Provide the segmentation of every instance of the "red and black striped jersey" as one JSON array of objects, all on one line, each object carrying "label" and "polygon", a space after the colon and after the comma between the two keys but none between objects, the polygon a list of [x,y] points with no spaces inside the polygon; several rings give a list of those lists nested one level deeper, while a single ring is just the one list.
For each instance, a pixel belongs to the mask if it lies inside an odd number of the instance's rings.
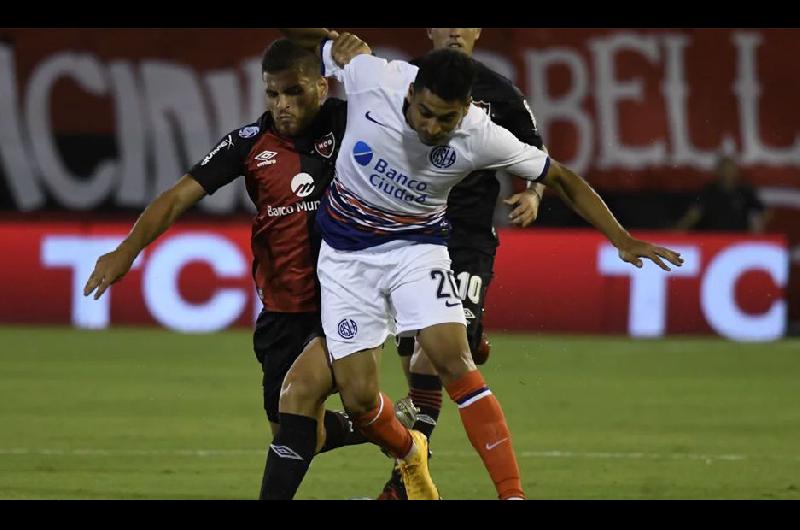
[{"label": "red and black striped jersey", "polygon": [[345,130],[347,110],[346,101],[329,98],[322,107],[318,115],[302,135],[291,138],[282,137],[275,130],[270,112],[263,114],[257,121],[230,132],[199,162],[187,172],[210,194],[243,175],[247,191],[257,210],[252,225],[253,278],[266,310],[278,312],[303,312],[319,310],[319,291],[316,276],[316,265],[321,239],[315,228],[315,215],[322,195],[333,177],[336,157]]}]

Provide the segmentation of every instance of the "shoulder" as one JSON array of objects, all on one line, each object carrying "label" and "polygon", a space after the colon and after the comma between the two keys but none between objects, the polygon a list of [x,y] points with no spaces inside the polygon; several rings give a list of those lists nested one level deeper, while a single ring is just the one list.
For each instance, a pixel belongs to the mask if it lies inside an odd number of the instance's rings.
[{"label": "shoulder", "polygon": [[268,112],[264,112],[256,121],[242,125],[228,134],[229,140],[234,144],[242,140],[253,140],[266,132],[271,128],[272,120],[271,116]]},{"label": "shoulder", "polygon": [[525,100],[522,92],[514,85],[512,81],[491,69],[479,61],[474,60],[477,74],[475,84],[480,93],[486,93],[489,98],[498,101],[504,101]]},{"label": "shoulder", "polygon": [[321,107],[321,112],[328,115],[338,115],[342,113],[347,111],[347,101],[345,100],[333,97],[328,97]]},{"label": "shoulder", "polygon": [[462,122],[460,128],[461,133],[472,135],[484,133],[490,130],[494,125],[486,112],[480,107],[474,103],[470,105],[469,109]]}]

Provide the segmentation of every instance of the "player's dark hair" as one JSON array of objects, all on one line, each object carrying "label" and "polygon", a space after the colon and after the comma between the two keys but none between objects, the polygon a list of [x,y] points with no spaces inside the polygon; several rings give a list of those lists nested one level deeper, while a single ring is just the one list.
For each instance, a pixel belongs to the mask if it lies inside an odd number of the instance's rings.
[{"label": "player's dark hair", "polygon": [[477,72],[474,61],[468,55],[449,49],[439,49],[431,52],[422,57],[417,64],[419,68],[414,84],[415,93],[426,88],[444,101],[466,101],[471,95],[472,86],[475,80]]},{"label": "player's dark hair", "polygon": [[262,72],[270,73],[274,73],[294,68],[299,68],[308,73],[314,73],[321,75],[320,59],[313,53],[306,49],[301,47],[287,39],[279,39],[272,42],[265,51],[262,58]]}]

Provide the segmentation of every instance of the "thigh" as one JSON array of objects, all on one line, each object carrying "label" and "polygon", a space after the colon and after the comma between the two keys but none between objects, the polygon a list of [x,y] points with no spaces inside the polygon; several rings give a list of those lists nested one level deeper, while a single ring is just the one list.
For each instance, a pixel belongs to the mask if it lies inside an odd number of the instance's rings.
[{"label": "thigh", "polygon": [[273,313],[264,311],[258,318],[253,338],[254,351],[261,364],[263,375],[262,379],[264,407],[270,422],[278,422],[280,391],[284,378],[292,365],[300,354],[307,339],[319,327],[319,315],[315,313]]},{"label": "thigh", "polygon": [[397,257],[397,265],[392,275],[391,303],[396,317],[397,334],[401,336],[413,335],[420,330],[437,324],[452,323],[466,325],[463,308],[453,274],[450,268],[450,261],[446,247],[437,245],[417,244],[404,249]]},{"label": "thigh", "polygon": [[385,271],[368,252],[355,251],[349,252],[336,251],[323,243],[318,264],[318,272],[321,290],[321,317],[329,353],[333,359],[338,360],[356,352],[377,347],[383,344],[389,334],[394,334],[394,323],[387,297],[381,287]]},{"label": "thigh", "polygon": [[323,337],[315,337],[307,345],[291,366],[283,381],[280,399],[280,412],[296,414],[312,417],[316,416],[319,407],[334,390],[334,385],[332,371]]}]

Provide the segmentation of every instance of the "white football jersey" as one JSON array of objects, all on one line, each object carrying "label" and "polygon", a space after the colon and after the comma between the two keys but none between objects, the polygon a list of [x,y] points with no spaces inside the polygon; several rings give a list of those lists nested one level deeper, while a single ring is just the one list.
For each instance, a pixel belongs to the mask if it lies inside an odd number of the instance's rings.
[{"label": "white football jersey", "polygon": [[520,141],[506,129],[493,123],[483,110],[473,105],[446,145],[432,147],[421,143],[417,134],[407,123],[403,111],[405,98],[419,68],[404,61],[388,61],[369,55],[358,55],[342,69],[332,60],[330,40],[323,47],[322,59],[325,76],[334,76],[343,84],[348,103],[347,125],[336,164],[336,175],[321,205],[317,220],[326,243],[339,250],[357,250],[400,239],[445,245],[449,226],[445,218],[447,198],[451,188],[473,171],[484,169],[503,169],[528,180],[537,180],[546,175],[550,160],[543,151]]}]

